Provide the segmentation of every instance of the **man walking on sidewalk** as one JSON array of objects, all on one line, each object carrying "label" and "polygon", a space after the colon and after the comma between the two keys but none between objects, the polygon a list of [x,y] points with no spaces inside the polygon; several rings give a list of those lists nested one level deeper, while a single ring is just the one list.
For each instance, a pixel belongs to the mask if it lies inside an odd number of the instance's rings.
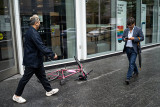
[{"label": "man walking on sidewalk", "polygon": [[58,89],[52,89],[51,86],[46,77],[45,71],[43,63],[43,55],[44,55],[51,58],[52,60],[53,58],[56,59],[57,57],[58,56],[54,53],[44,45],[42,41],[38,32],[36,31],[39,29],[40,25],[40,20],[38,16],[36,15],[32,15],[34,16],[30,17],[30,25],[31,25],[28,31],[26,32],[24,46],[24,53],[23,64],[25,67],[24,74],[20,81],[19,82],[17,89],[12,99],[17,102],[19,103],[23,103],[27,101],[23,98],[21,96],[23,92],[25,86],[30,79],[33,75],[34,73],[38,79],[39,79],[43,86],[46,91],[46,96],[50,96],[58,92],[60,90]]},{"label": "man walking on sidewalk", "polygon": [[122,39],[125,43],[124,47],[123,52],[126,52],[128,58],[129,64],[128,72],[127,75],[127,79],[125,81],[128,86],[130,79],[133,75],[138,76],[139,73],[135,62],[136,62],[136,59],[138,51],[141,52],[141,48],[138,48],[138,43],[141,43],[139,42],[144,40],[144,36],[142,30],[136,26],[135,25],[135,19],[132,17],[130,17],[127,21],[127,25],[129,27],[125,29],[123,35]]}]

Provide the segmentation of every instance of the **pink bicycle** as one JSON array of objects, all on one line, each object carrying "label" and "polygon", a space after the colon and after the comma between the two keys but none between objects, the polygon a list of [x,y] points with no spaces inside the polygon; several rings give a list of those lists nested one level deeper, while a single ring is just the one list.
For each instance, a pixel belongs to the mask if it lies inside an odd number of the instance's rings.
[{"label": "pink bicycle", "polygon": [[65,69],[67,68],[58,70],[51,72],[47,73],[46,76],[48,80],[48,81],[52,81],[56,79],[61,79],[60,84],[61,85],[65,84],[65,79],[68,77],[78,73],[80,73],[82,74],[78,76],[78,79],[81,80],[87,80],[87,76],[90,72],[94,71],[92,70],[88,73],[85,72],[82,65],[76,57],[74,56],[75,59],[78,66],[78,69]]}]

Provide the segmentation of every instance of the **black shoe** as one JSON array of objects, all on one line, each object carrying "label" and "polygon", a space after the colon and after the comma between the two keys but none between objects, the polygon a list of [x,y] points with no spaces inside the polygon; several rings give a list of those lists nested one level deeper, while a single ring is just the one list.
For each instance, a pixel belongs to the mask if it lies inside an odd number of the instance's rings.
[{"label": "black shoe", "polygon": [[129,85],[130,79],[126,79],[125,81],[126,85]]}]

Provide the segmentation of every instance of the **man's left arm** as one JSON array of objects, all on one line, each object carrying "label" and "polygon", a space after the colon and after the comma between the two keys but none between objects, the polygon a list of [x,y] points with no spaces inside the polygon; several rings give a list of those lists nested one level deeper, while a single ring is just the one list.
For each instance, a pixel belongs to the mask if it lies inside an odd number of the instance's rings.
[{"label": "man's left arm", "polygon": [[134,42],[139,42],[144,40],[144,36],[142,30],[143,29],[138,29],[138,35],[134,37]]},{"label": "man's left arm", "polygon": [[52,50],[45,46],[41,39],[39,34],[37,33],[35,33],[31,35],[31,38],[38,49],[46,56],[52,58],[56,57],[56,55]]}]

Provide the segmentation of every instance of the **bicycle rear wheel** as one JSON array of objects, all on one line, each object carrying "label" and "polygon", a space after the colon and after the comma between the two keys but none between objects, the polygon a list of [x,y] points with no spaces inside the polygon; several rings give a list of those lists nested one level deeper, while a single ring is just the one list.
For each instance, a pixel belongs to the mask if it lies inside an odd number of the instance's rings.
[{"label": "bicycle rear wheel", "polygon": [[57,79],[59,76],[59,71],[52,71],[54,72],[50,72],[46,74],[46,79],[47,77],[48,81],[51,81]]}]

